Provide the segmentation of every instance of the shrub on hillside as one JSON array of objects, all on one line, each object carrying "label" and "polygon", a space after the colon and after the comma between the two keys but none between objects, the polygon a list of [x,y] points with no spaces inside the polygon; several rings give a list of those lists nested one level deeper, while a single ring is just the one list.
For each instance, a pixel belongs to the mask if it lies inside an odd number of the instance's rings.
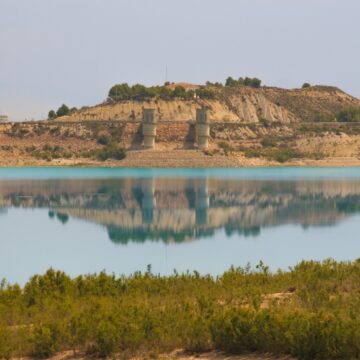
[{"label": "shrub on hillside", "polygon": [[286,146],[274,147],[275,143],[270,140],[263,140],[262,143],[263,148],[247,148],[241,149],[244,151],[245,157],[250,158],[258,158],[262,157],[268,160],[273,160],[282,163],[295,159],[301,158],[306,156],[297,149],[291,148]]},{"label": "shrub on hillside", "polygon": [[218,143],[218,147],[223,150],[225,155],[228,156],[228,154],[234,151],[234,148],[227,142],[223,142],[225,141]]},{"label": "shrub on hillside", "polygon": [[99,136],[97,138],[97,143],[101,145],[108,145],[110,143],[110,139],[109,135],[105,134],[99,134]]},{"label": "shrub on hillside", "polygon": [[124,148],[113,144],[110,144],[105,147],[97,152],[96,156],[98,160],[104,161],[108,159],[123,160],[126,156],[126,152]]},{"label": "shrub on hillside", "polygon": [[120,160],[124,159],[126,156],[126,151],[123,147],[119,146],[114,143],[110,143],[106,145],[103,148],[89,151],[83,154],[84,157],[92,158],[96,159],[100,161],[105,161],[109,159]]},{"label": "shrub on hillside", "polygon": [[336,118],[338,122],[360,122],[360,107],[358,108],[352,108],[341,111],[338,114],[337,112]]}]

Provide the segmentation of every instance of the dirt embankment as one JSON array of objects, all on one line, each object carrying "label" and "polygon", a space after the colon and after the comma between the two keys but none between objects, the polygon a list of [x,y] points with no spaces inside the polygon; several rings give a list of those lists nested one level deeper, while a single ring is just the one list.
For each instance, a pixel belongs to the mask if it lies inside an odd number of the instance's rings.
[{"label": "dirt embankment", "polygon": [[[289,165],[302,166],[306,165],[317,166],[360,166],[360,126],[335,124],[319,125],[271,124],[212,123],[211,128],[210,146],[207,151],[196,150],[194,124],[190,122],[164,122],[157,125],[156,149],[144,151],[142,147],[143,140],[140,122],[100,121],[86,121],[82,122],[44,122],[0,125],[0,166],[28,166],[33,165],[56,166],[113,166],[136,167],[228,167]],[[94,156],[94,152],[104,150],[104,139],[126,149],[127,155],[125,159],[120,161],[113,160],[101,161]]]}]

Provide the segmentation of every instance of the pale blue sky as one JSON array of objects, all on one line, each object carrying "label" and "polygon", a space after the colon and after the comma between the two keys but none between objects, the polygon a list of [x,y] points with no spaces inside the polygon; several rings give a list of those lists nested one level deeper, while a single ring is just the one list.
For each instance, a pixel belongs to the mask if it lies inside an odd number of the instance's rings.
[{"label": "pale blue sky", "polygon": [[66,103],[72,106],[92,105],[104,100],[110,87],[119,82],[159,84],[164,82],[166,64],[169,70],[169,80],[202,83],[207,80],[222,81],[228,76],[256,76],[262,78],[265,84],[290,88],[300,86],[306,81],[316,84],[329,84],[338,86],[355,96],[360,97],[360,0],[0,0],[0,113],[6,113],[16,120],[45,117],[49,109]]}]

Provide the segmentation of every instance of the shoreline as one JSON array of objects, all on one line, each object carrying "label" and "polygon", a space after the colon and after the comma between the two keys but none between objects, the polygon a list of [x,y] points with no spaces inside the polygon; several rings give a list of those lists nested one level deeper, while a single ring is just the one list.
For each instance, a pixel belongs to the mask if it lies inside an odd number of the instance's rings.
[{"label": "shoreline", "polygon": [[[146,360],[150,358],[161,360],[195,360],[199,359],[206,360],[295,360],[295,358],[289,355],[276,355],[265,353],[247,353],[235,355],[217,351],[198,352],[196,353],[188,352],[181,350],[168,353],[136,355],[128,357],[129,360]],[[83,360],[89,358],[88,354],[80,352],[74,353],[74,351],[64,351],[48,358],[51,360]],[[14,359],[16,360],[32,360],[36,358],[27,357],[25,358]],[[122,359],[121,354],[113,356],[114,359]],[[90,356],[94,360],[103,358]]]},{"label": "shoreline", "polygon": [[102,168],[251,168],[272,167],[276,168],[297,167],[332,167],[336,168],[351,167],[360,167],[360,158],[356,157],[330,157],[318,160],[310,159],[297,159],[281,163],[260,158],[248,158],[236,154],[227,156],[223,155],[217,155],[209,156],[199,151],[193,150],[181,150],[159,151],[153,150],[147,151],[136,150],[127,152],[127,157],[122,160],[110,160],[104,161],[90,160],[85,158],[71,159],[55,159],[51,161],[39,160],[31,158],[13,159],[0,159],[0,168],[16,167],[14,168],[39,167],[86,167],[93,168],[97,167]]}]

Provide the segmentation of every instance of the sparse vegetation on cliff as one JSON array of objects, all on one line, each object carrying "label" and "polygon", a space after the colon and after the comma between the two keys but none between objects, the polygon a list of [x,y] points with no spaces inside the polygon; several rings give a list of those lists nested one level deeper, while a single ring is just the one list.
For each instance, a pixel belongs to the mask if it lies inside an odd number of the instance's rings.
[{"label": "sparse vegetation on cliff", "polygon": [[45,160],[49,162],[54,159],[66,158],[67,159],[71,158],[73,156],[72,152],[68,151],[57,145],[52,146],[48,144],[46,144],[41,147],[39,147],[39,148],[34,145],[26,147],[25,148],[25,152],[35,158],[39,160]]},{"label": "sparse vegetation on cliff", "polygon": [[219,148],[223,150],[224,154],[227,156],[234,151],[234,148],[227,142],[221,141],[218,145]]},{"label": "sparse vegetation on cliff", "polygon": [[339,112],[336,116],[337,121],[340,122],[360,122],[360,107],[358,108],[350,108]]},{"label": "sparse vegetation on cliff", "polygon": [[327,115],[323,113],[317,113],[314,118],[315,123],[316,122],[339,122],[343,123],[356,122],[360,122],[360,107],[349,107],[351,108],[346,108],[338,112],[334,115]]},{"label": "sparse vegetation on cliff", "polygon": [[108,357],[120,352],[124,357],[139,351],[153,353],[181,348],[192,351],[201,351],[217,349],[233,353],[256,351],[278,354],[290,354],[301,359],[354,359],[360,357],[360,320],[359,305],[360,262],[338,263],[329,259],[323,263],[313,262],[303,262],[287,272],[280,271],[273,274],[261,261],[254,271],[248,266],[241,268],[233,268],[219,277],[202,276],[197,272],[181,275],[177,273],[169,277],[152,275],[150,266],[145,274],[137,273],[129,277],[117,277],[103,273],[72,278],[61,272],[50,270],[43,276],[34,276],[23,288],[2,281],[0,289],[0,358],[30,355],[36,358],[47,357],[59,351],[72,349]]},{"label": "sparse vegetation on cliff", "polygon": [[85,157],[89,158],[93,158],[100,161],[105,161],[109,159],[118,160],[123,160],[126,156],[126,150],[121,146],[119,146],[114,143],[108,143],[102,148],[89,151],[82,154]]},{"label": "sparse vegetation on cliff", "polygon": [[298,150],[287,146],[281,146],[275,147],[275,144],[269,141],[263,141],[263,148],[241,148],[247,158],[259,158],[261,157],[270,160],[276,161],[280,163],[284,163],[288,161],[301,158],[305,158],[306,156]]}]

